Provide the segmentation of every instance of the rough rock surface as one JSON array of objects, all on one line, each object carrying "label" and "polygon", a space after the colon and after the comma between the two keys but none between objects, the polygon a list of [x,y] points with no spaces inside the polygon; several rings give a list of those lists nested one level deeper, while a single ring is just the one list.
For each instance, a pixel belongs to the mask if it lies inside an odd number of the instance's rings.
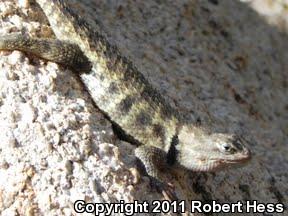
[{"label": "rough rock surface", "polygon": [[[175,176],[176,192],[180,199],[227,202],[254,200],[264,203],[288,203],[288,102],[287,98],[288,94],[288,54],[287,33],[279,33],[277,28],[269,24],[246,4],[236,1],[225,0],[221,1],[214,0],[196,1],[192,0],[150,1],[94,1],[84,0],[72,5],[94,25],[103,28],[112,42],[116,44],[137,66],[171,103],[192,118],[201,120],[202,124],[239,132],[251,141],[251,148],[254,153],[254,159],[247,167],[216,173],[179,173]],[[0,215],[73,215],[73,202],[78,199],[83,199],[89,202],[115,202],[124,201],[163,199],[162,195],[150,186],[148,178],[140,175],[135,165],[134,146],[119,140],[113,131],[110,123],[95,106],[76,75],[72,72],[53,63],[40,60],[36,57],[26,55],[17,51],[11,52],[0,51],[0,57],[0,185]],[[0,2],[0,35],[17,32],[38,36],[50,37],[52,32],[37,5],[24,1],[5,0]],[[259,215],[253,213],[244,215]]]},{"label": "rough rock surface", "polygon": [[268,21],[269,24],[277,26],[279,30],[288,32],[288,18],[287,14],[288,10],[288,1],[286,0],[242,0],[240,1],[246,2],[253,8]]}]

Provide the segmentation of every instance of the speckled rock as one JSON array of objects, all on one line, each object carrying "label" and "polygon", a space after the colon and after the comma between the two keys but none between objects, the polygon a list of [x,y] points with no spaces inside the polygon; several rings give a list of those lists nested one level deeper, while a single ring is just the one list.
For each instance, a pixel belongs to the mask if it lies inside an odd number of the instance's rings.
[{"label": "speckled rock", "polygon": [[[227,0],[219,1],[215,0],[199,1],[190,0],[164,1],[94,1],[84,0],[71,3],[96,28],[103,28],[111,42],[115,43],[174,106],[186,113],[189,118],[197,119],[205,125],[240,133],[250,141],[254,159],[249,165],[243,168],[208,174],[180,172],[174,175],[174,180],[178,199],[227,202],[254,200],[265,203],[287,203],[288,191],[287,185],[288,179],[288,99],[287,61],[288,53],[287,35],[268,23],[245,3]],[[72,72],[53,63],[40,60],[36,57],[26,55],[17,51],[11,52],[0,51],[0,129],[0,211],[2,215],[73,215],[73,204],[76,199],[83,199],[92,202],[115,202],[124,201],[163,199],[162,195],[150,186],[148,178],[139,174],[135,161],[134,150],[135,146],[119,140],[112,130],[111,124],[94,105],[77,76]],[[20,32],[32,35],[49,37],[53,34],[39,8],[32,2],[22,1],[17,6],[13,0],[0,1],[0,35],[15,32]],[[252,213],[244,215],[258,215]]]},{"label": "speckled rock", "polygon": [[242,0],[240,1],[246,2],[254,9],[270,24],[275,26],[282,31],[288,32],[288,18],[287,14],[288,10],[288,1],[286,0]]}]

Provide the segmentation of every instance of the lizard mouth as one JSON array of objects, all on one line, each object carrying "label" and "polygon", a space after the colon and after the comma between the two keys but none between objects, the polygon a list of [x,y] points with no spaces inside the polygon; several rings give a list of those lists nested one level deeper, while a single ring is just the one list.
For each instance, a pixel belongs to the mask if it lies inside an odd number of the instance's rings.
[{"label": "lizard mouth", "polygon": [[210,158],[209,161],[202,160],[200,159],[199,163],[200,165],[192,168],[194,169],[192,170],[199,171],[213,171],[220,170],[228,168],[236,168],[245,166],[251,159],[251,152],[247,149],[248,150],[244,149],[246,150],[241,152],[241,153],[230,155],[228,155],[224,158],[218,159],[220,158]]},{"label": "lizard mouth", "polygon": [[248,149],[244,152],[240,153],[237,155],[238,154],[232,155],[231,156],[231,157],[224,159],[221,161],[222,163],[235,164],[239,164],[241,166],[243,164],[245,164],[251,160],[252,156],[251,152]]},{"label": "lizard mouth", "polygon": [[251,159],[251,153],[248,149],[243,152],[238,154],[238,155],[236,154],[227,156],[227,157],[217,161],[218,160],[214,160],[214,169],[221,170],[221,168],[229,168],[231,167],[236,168],[245,166]]}]

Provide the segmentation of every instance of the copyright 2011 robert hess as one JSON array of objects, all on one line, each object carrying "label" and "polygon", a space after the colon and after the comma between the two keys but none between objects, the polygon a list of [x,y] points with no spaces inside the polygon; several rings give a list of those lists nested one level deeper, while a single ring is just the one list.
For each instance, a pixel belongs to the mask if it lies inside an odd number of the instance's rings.
[{"label": "copyright 2011 robert hess", "polygon": [[209,203],[198,200],[193,200],[189,202],[182,200],[177,201],[157,200],[152,201],[151,203],[146,201],[142,202],[135,200],[134,202],[128,203],[121,200],[115,203],[90,203],[83,200],[77,200],[74,204],[74,208],[75,212],[80,213],[91,213],[95,215],[112,215],[116,213],[122,213],[127,216],[136,214],[137,213],[170,213],[168,212],[177,213],[188,213],[186,212],[195,213],[243,213],[244,216],[246,212],[247,213],[261,213],[263,214],[282,213],[286,210],[284,204],[280,203],[262,203],[258,201],[254,200],[250,201],[240,201],[228,203],[213,201],[209,202]]}]

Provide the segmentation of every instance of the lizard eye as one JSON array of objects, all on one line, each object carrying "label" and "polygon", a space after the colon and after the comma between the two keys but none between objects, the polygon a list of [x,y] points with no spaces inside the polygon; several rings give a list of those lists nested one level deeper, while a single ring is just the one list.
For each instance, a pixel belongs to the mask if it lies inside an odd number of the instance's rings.
[{"label": "lizard eye", "polygon": [[222,145],[221,146],[221,151],[224,153],[234,153],[235,152],[234,148],[230,145],[226,143]]}]

